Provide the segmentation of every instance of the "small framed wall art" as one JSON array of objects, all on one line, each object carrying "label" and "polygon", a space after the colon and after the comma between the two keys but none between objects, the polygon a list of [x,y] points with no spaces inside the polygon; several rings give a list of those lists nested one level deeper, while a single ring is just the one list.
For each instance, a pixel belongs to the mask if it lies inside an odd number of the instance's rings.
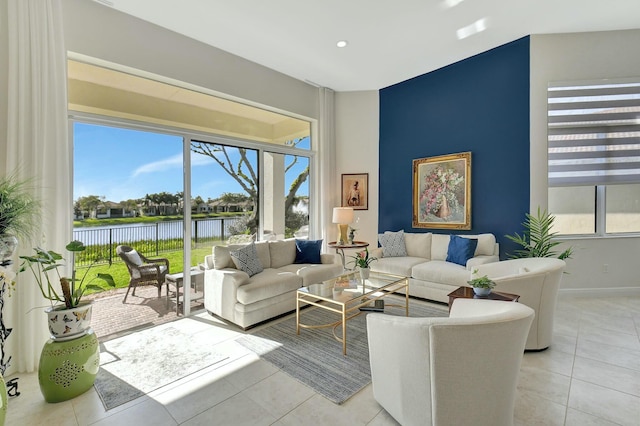
[{"label": "small framed wall art", "polygon": [[413,160],[413,227],[467,230],[471,229],[471,152],[459,153]]},{"label": "small framed wall art", "polygon": [[368,173],[361,173],[359,174],[342,174],[342,185],[341,200],[342,207],[351,207],[355,210],[368,210]]}]

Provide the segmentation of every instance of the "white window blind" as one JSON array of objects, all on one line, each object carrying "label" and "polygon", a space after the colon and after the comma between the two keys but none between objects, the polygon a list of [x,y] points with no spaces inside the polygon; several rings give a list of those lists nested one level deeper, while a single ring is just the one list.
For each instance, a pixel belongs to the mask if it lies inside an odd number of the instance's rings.
[{"label": "white window blind", "polygon": [[636,183],[640,182],[640,78],[633,81],[597,83],[591,84],[550,84],[548,88],[548,174],[549,186],[602,185]]}]

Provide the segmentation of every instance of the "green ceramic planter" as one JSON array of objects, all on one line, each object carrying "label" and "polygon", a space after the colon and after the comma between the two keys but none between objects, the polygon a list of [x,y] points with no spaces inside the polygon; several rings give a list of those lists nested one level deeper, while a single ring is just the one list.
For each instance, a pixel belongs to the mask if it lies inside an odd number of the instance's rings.
[{"label": "green ceramic planter", "polygon": [[92,329],[89,329],[86,335],[73,340],[61,341],[48,340],[43,347],[40,359],[38,375],[40,388],[45,400],[51,403],[66,401],[83,393],[92,387],[99,368],[99,342]]}]

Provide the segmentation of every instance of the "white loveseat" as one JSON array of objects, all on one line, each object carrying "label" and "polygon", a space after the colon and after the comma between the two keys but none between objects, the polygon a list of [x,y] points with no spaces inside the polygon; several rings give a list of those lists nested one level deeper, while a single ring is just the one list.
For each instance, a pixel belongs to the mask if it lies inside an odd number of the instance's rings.
[{"label": "white loveseat", "polygon": [[372,262],[370,266],[372,271],[387,273],[409,277],[409,294],[413,296],[448,303],[448,294],[461,286],[468,286],[467,282],[470,278],[472,270],[480,265],[499,261],[499,246],[493,234],[465,235],[459,235],[459,237],[477,240],[477,246],[471,258],[464,265],[446,261],[451,237],[447,234],[419,233],[400,232],[387,234],[403,234],[406,256],[397,256],[389,257],[384,255],[382,247],[371,250],[371,255],[379,259]]},{"label": "white loveseat", "polygon": [[246,272],[238,269],[232,259],[231,253],[247,245],[213,246],[212,254],[205,257],[205,295],[204,304],[207,311],[242,327],[246,328],[266,320],[294,310],[296,305],[295,291],[300,287],[319,282],[338,276],[343,270],[342,265],[336,262],[335,256],[331,254],[320,254],[320,263],[295,263],[297,250],[295,238],[277,241],[263,241],[255,243],[255,250],[263,270],[251,276]]}]

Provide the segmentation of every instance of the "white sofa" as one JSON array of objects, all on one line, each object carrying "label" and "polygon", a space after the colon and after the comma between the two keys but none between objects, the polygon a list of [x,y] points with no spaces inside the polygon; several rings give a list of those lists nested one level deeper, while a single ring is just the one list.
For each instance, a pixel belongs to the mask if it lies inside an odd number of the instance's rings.
[{"label": "white sofa", "polygon": [[384,257],[382,248],[371,249],[371,255],[379,259],[372,262],[370,266],[372,271],[387,273],[409,277],[409,293],[413,296],[448,303],[448,294],[461,286],[468,286],[467,282],[470,278],[472,270],[483,264],[499,261],[499,246],[493,234],[465,235],[458,235],[465,238],[476,239],[478,243],[473,256],[468,260],[464,266],[446,261],[451,236],[447,234],[419,233],[411,233],[403,232],[406,256]]},{"label": "white sofa", "polygon": [[520,303],[473,299],[455,299],[448,318],[436,317],[418,318],[376,314],[370,314],[366,317],[373,391],[374,397],[387,412],[402,425],[441,425],[512,426],[519,373],[526,339],[534,314],[532,309]]},{"label": "white sofa", "polygon": [[531,327],[525,349],[530,350],[543,350],[551,346],[555,310],[558,290],[563,274],[566,265],[564,261],[554,258],[521,258],[478,266],[478,276],[486,275],[496,283],[495,291],[520,295],[519,302],[534,309],[536,315]]},{"label": "white sofa", "polygon": [[276,241],[261,241],[254,244],[263,271],[251,276],[247,272],[237,269],[231,257],[231,252],[247,245],[213,246],[212,254],[205,257],[205,275],[204,279],[205,293],[204,304],[207,311],[242,327],[246,328],[266,320],[294,310],[296,305],[295,291],[300,287],[319,282],[338,276],[343,270],[342,265],[336,262],[335,256],[331,254],[320,254],[321,263],[317,264],[302,263],[296,265],[296,244],[295,239]]}]

